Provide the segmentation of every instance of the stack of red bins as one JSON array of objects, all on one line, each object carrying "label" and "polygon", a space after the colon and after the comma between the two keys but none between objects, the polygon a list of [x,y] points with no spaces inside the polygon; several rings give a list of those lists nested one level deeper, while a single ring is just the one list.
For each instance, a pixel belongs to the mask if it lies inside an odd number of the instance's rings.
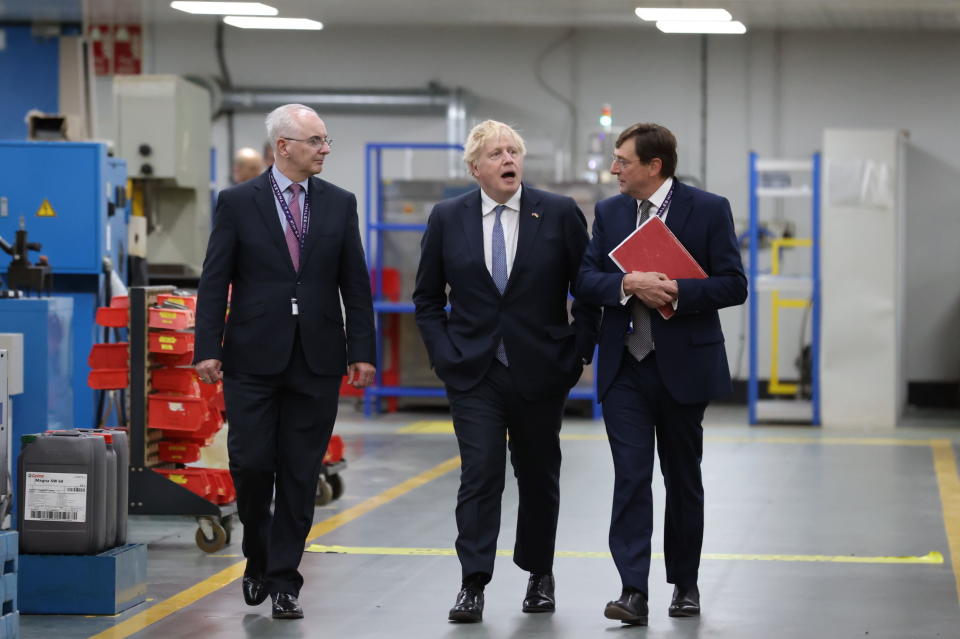
[{"label": "stack of red bins", "polygon": [[[148,309],[148,347],[151,357],[151,394],[148,399],[148,427],[162,432],[158,453],[161,463],[189,464],[200,460],[201,448],[209,444],[223,425],[222,412],[224,408],[222,384],[202,384],[191,366],[194,350],[193,328],[196,297],[183,295],[158,295],[157,306]],[[192,467],[157,471],[202,497],[221,504],[235,500],[235,493],[229,471]]]},{"label": "stack of red bins", "polygon": [[[129,347],[127,342],[94,344],[88,357],[88,364],[91,370],[88,374],[88,387],[99,390],[116,390],[126,388],[129,384]],[[110,306],[97,309],[95,320],[99,326],[114,328],[126,328],[128,324],[128,297],[112,297]]]}]

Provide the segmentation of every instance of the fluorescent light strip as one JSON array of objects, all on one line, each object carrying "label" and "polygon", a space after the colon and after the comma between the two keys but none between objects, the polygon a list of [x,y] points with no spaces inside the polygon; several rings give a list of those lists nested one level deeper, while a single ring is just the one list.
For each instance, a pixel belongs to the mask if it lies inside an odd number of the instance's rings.
[{"label": "fluorescent light strip", "polygon": [[229,25],[241,28],[250,29],[276,29],[299,30],[319,30],[323,28],[323,23],[314,20],[301,18],[257,17],[231,16],[223,17],[223,22]]},{"label": "fluorescent light strip", "polygon": [[635,9],[635,13],[641,20],[649,21],[731,21],[732,16],[726,9],[697,8],[653,8],[639,7]]},{"label": "fluorescent light strip", "polygon": [[747,31],[745,25],[738,21],[719,22],[713,21],[659,21],[655,24],[661,32],[670,33],[705,34],[743,34]]},{"label": "fluorescent light strip", "polygon": [[275,16],[279,13],[275,7],[256,2],[229,2],[207,1],[185,1],[177,0],[170,3],[171,8],[192,14],[209,15],[233,15],[256,16]]}]

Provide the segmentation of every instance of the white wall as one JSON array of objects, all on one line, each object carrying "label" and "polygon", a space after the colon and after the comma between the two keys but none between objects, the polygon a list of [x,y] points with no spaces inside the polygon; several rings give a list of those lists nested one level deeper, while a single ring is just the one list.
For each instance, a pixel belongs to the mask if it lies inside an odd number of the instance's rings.
[{"label": "white wall", "polygon": [[[947,33],[756,33],[741,37],[715,36],[708,40],[707,188],[730,198],[741,231],[747,219],[747,155],[751,149],[770,157],[803,157],[819,149],[825,127],[900,128],[910,130],[911,142],[907,157],[907,304],[920,310],[908,318],[907,376],[910,381],[956,381],[960,375],[960,241],[960,155],[960,134],[954,113],[960,100],[960,78],[952,67],[960,52],[960,41]],[[330,25],[321,33],[268,34],[227,29],[226,56],[235,85],[314,89],[341,88],[424,87],[429,81],[466,88],[481,99],[472,115],[502,119],[517,124],[536,153],[536,166],[549,165],[551,152],[569,150],[572,130],[566,107],[537,83],[534,66],[541,53],[567,33],[564,29],[498,28],[340,28]],[[578,30],[542,62],[545,81],[575,102],[578,110],[575,167],[581,167],[587,132],[595,127],[602,103],[611,103],[615,122],[622,126],[637,121],[657,121],[671,128],[679,139],[680,173],[701,176],[701,37],[671,36],[634,28]],[[363,144],[370,141],[446,141],[442,119],[331,115],[326,118],[336,146],[323,176],[357,193],[363,207]],[[213,27],[155,27],[146,68],[157,73],[217,74]],[[236,119],[237,144],[259,146],[263,139],[262,116],[242,115]],[[722,313],[732,366],[735,370],[743,312],[733,308]],[[215,126],[221,181],[228,175],[224,126]],[[791,361],[797,350],[785,342],[783,362]],[[797,214],[799,233],[808,231],[802,215]]]}]

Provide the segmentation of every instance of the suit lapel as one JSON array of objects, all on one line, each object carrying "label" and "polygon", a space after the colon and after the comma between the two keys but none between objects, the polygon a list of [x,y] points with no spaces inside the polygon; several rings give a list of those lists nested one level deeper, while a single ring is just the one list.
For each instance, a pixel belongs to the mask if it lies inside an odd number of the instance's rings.
[{"label": "suit lapel", "polygon": [[689,217],[692,210],[692,195],[688,187],[675,179],[676,184],[673,199],[667,212],[666,225],[672,231],[675,236],[679,237]]},{"label": "suit lapel", "polygon": [[255,190],[254,202],[259,213],[268,230],[268,234],[276,247],[282,254],[289,268],[293,270],[293,264],[286,243],[277,211],[277,206],[267,173],[264,173],[254,186]]},{"label": "suit lapel", "polygon": [[310,215],[309,224],[306,238],[300,261],[302,267],[306,263],[311,251],[315,245],[319,234],[317,230],[321,222],[321,216],[325,210],[324,204],[326,195],[323,181],[312,176],[309,181]]},{"label": "suit lapel", "polygon": [[471,262],[477,265],[482,273],[482,279],[489,284],[495,293],[500,295],[490,273],[486,267],[484,254],[482,216],[480,191],[478,190],[465,199],[463,212],[461,216],[467,249]]},{"label": "suit lapel", "polygon": [[540,220],[543,213],[538,210],[541,199],[539,192],[524,185],[522,190],[518,223],[518,234],[517,247],[511,271],[504,294],[509,291],[519,272],[529,259],[530,255],[533,251],[535,239],[540,226]]}]

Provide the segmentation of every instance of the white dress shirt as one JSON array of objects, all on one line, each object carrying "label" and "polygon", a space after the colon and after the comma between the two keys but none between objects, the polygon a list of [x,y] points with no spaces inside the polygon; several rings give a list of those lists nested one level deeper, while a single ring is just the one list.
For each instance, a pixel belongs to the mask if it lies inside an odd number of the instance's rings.
[{"label": "white dress shirt", "polygon": [[[506,207],[501,214],[501,224],[503,228],[505,242],[507,275],[509,279],[516,253],[518,234],[519,212],[522,184],[513,196],[505,203]],[[492,274],[492,237],[496,216],[493,210],[500,205],[481,189],[481,203],[484,257],[486,268]]]},{"label": "white dress shirt", "polygon": [[[650,217],[657,215],[668,193],[674,182],[674,178],[670,177],[660,186],[648,200],[652,203],[649,213]],[[631,295],[626,295],[621,281],[621,305],[625,305],[629,302]],[[636,225],[639,225],[640,219],[640,208],[641,200],[636,200],[637,206],[636,221]],[[659,215],[662,221],[666,222],[666,218],[669,212],[669,204],[668,207]],[[679,302],[675,299],[672,304],[675,311]]]},{"label": "white dress shirt", "polygon": [[[278,187],[285,198],[288,205],[290,201],[290,195],[287,189],[294,182],[284,175],[274,164],[271,170]],[[276,208],[284,234],[285,236],[288,226],[287,220],[281,205],[274,194],[274,199]],[[304,209],[305,197],[308,190],[309,178],[298,183],[302,186],[298,198],[301,214]]]}]

